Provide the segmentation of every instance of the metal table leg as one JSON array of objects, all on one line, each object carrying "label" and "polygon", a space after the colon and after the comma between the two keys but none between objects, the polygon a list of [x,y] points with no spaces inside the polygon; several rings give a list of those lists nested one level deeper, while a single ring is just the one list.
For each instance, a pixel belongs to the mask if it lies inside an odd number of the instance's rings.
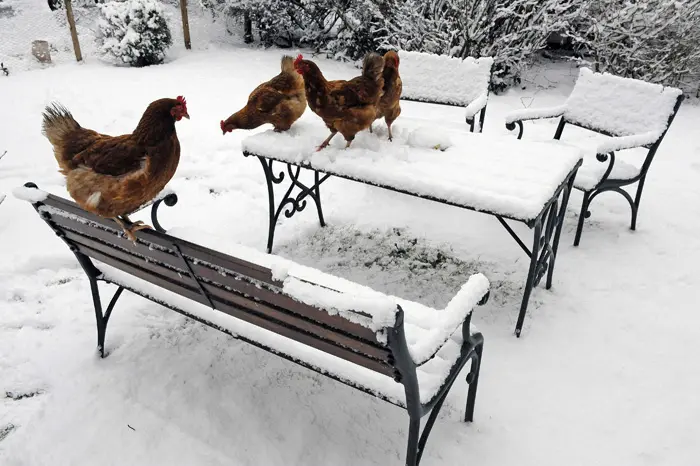
[{"label": "metal table leg", "polygon": [[[263,168],[268,192],[269,208],[269,222],[267,246],[267,253],[271,252],[274,239],[274,235],[278,219],[283,210],[286,218],[290,218],[298,212],[303,211],[307,205],[306,196],[312,199],[316,206],[320,225],[325,226],[321,202],[320,185],[331,176],[326,174],[321,177],[318,171],[314,171],[314,184],[309,187],[298,180],[302,168],[287,163],[287,173],[290,183],[279,204],[275,204],[274,185],[282,183],[285,179],[285,172],[280,170],[276,176],[273,167],[274,160],[263,157],[257,156]],[[295,187],[300,191],[295,195],[291,195]]]}]

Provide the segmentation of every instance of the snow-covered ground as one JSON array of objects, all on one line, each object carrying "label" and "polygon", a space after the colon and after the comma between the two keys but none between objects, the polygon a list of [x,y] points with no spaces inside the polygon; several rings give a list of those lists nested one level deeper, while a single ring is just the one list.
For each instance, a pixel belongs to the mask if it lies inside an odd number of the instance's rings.
[{"label": "snow-covered ground", "polygon": [[[311,210],[283,223],[277,228],[276,253],[395,295],[442,309],[470,274],[481,270],[492,282],[492,300],[476,311],[474,321],[487,338],[474,424],[460,423],[467,389],[463,380],[453,389],[424,454],[423,465],[479,464],[492,466],[697,465],[700,409],[699,327],[700,193],[700,108],[686,102],[661,148],[648,178],[636,233],[629,230],[629,209],[623,198],[610,194],[596,199],[579,248],[571,246],[581,195],[574,192],[564,228],[552,291],[535,289],[522,339],[512,336],[528,260],[495,219],[337,179],[327,181],[323,194],[327,228],[320,228]],[[95,355],[95,324],[88,283],[71,253],[47,228],[29,205],[9,195],[0,207],[0,465],[368,465],[403,464],[408,422],[405,412],[133,296],[122,297],[107,331],[108,358],[101,360]],[[48,142],[40,134],[41,111],[50,100],[62,101],[82,125],[110,134],[131,132],[148,102],[160,97],[186,95],[191,120],[177,123],[183,158],[171,186],[181,198],[176,207],[160,209],[164,227],[194,226],[228,240],[264,250],[267,230],[267,196],[259,161],[242,157],[240,145],[246,131],[222,136],[218,122],[242,106],[253,87],[277,73],[281,52],[211,46],[206,50],[177,52],[169,63],[144,69],[113,68],[91,57],[83,65],[68,63],[0,78],[0,152],[9,151],[0,163],[0,194],[31,180],[47,191],[67,196]],[[504,114],[520,107],[561,105],[570,91],[577,70],[560,65],[535,72],[526,88],[491,97],[484,132],[512,139],[503,126]],[[429,119],[464,128],[462,109],[406,102],[403,116]],[[347,64],[318,60],[329,78],[349,77],[356,71]],[[552,137],[554,123],[528,124],[525,137]],[[581,137],[568,128],[565,137]],[[308,110],[303,119],[318,118]]]}]

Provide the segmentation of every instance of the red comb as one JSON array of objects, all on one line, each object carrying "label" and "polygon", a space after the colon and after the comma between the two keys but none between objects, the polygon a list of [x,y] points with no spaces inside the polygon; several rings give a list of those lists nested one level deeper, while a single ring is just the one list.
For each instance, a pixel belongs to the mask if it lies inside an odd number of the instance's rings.
[{"label": "red comb", "polygon": [[303,59],[303,55],[299,53],[295,60],[294,65],[298,65]]},{"label": "red comb", "polygon": [[178,102],[186,106],[186,98],[185,100],[184,96],[178,96],[176,99]]},{"label": "red comb", "polygon": [[221,130],[223,131],[225,126],[225,124],[224,120],[221,120],[220,125]]}]

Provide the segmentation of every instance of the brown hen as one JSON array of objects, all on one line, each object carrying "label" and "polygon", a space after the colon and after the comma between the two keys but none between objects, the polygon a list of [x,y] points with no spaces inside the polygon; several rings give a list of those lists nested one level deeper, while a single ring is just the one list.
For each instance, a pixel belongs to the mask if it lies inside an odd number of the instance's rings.
[{"label": "brown hen", "polygon": [[284,56],[281,61],[281,73],[268,81],[261,84],[250,94],[246,106],[220,123],[223,134],[238,129],[253,129],[267,123],[272,124],[277,132],[288,130],[291,126],[304,112],[307,107],[303,79],[294,69],[293,58],[289,56]]},{"label": "brown hen", "polygon": [[[379,102],[378,108],[376,116],[377,119],[384,118],[387,125],[389,140],[393,140],[391,129],[392,123],[397,119],[401,112],[400,101],[402,90],[402,83],[399,72],[399,55],[394,51],[388,51],[384,56],[383,80],[384,78],[383,94]],[[369,130],[372,131],[371,125]]]},{"label": "brown hen", "polygon": [[181,96],[176,99],[165,98],[154,101],[147,108],[133,133],[115,137],[106,135],[81,127],[68,110],[59,104],[50,105],[44,110],[42,132],[54,147],[54,154],[60,168],[60,172],[66,176],[68,192],[82,208],[103,217],[112,218],[122,227],[127,237],[135,242],[134,231],[151,227],[140,222],[132,223],[127,216],[143,204],[153,199],[172,178],[178,166],[180,155],[180,146],[175,127],[175,122],[189,117],[185,99]]},{"label": "brown hen", "polygon": [[309,60],[304,60],[300,54],[295,61],[294,66],[298,73],[303,76],[308,104],[312,111],[322,118],[331,133],[329,137],[319,146],[318,150],[327,147],[333,137],[339,132],[343,135],[346,141],[346,147],[350,146],[357,133],[369,127],[376,117],[378,104],[382,94],[383,82],[382,72],[384,65],[384,58],[374,52],[366,56],[363,63],[362,75],[348,81],[342,80],[328,81],[315,63]]}]

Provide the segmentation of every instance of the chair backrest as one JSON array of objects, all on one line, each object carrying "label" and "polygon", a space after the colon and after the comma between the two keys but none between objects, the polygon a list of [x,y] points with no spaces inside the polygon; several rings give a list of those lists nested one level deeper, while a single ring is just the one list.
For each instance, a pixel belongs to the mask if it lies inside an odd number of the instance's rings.
[{"label": "chair backrest", "polygon": [[659,139],[664,134],[670,119],[675,113],[678,100],[682,97],[682,91],[678,89],[645,82],[640,80],[615,76],[608,73],[596,73],[587,68],[581,68],[579,77],[570,96],[566,102],[566,110],[563,116],[565,121],[598,132],[614,136],[624,136],[653,132]]},{"label": "chair backrest", "polygon": [[[84,210],[71,201],[49,194],[45,199],[32,201],[34,206],[42,217],[79,257],[86,256],[177,294],[262,328],[388,376],[395,377],[394,359],[385,338],[377,336],[383,334],[357,322],[363,315],[361,310],[357,311],[358,319],[349,319],[340,314],[307,304],[288,295],[283,289],[283,283],[275,279],[270,269],[166,234],[150,230],[138,231],[136,245],[122,236],[120,227],[112,220],[100,217]],[[384,336],[393,327],[387,321],[387,327],[382,329]]]},{"label": "chair backrest", "polygon": [[493,57],[484,57],[477,59],[470,57],[464,59],[419,52],[399,51],[400,73],[403,87],[402,94],[403,99],[459,106],[466,106],[483,95],[488,95]]}]

